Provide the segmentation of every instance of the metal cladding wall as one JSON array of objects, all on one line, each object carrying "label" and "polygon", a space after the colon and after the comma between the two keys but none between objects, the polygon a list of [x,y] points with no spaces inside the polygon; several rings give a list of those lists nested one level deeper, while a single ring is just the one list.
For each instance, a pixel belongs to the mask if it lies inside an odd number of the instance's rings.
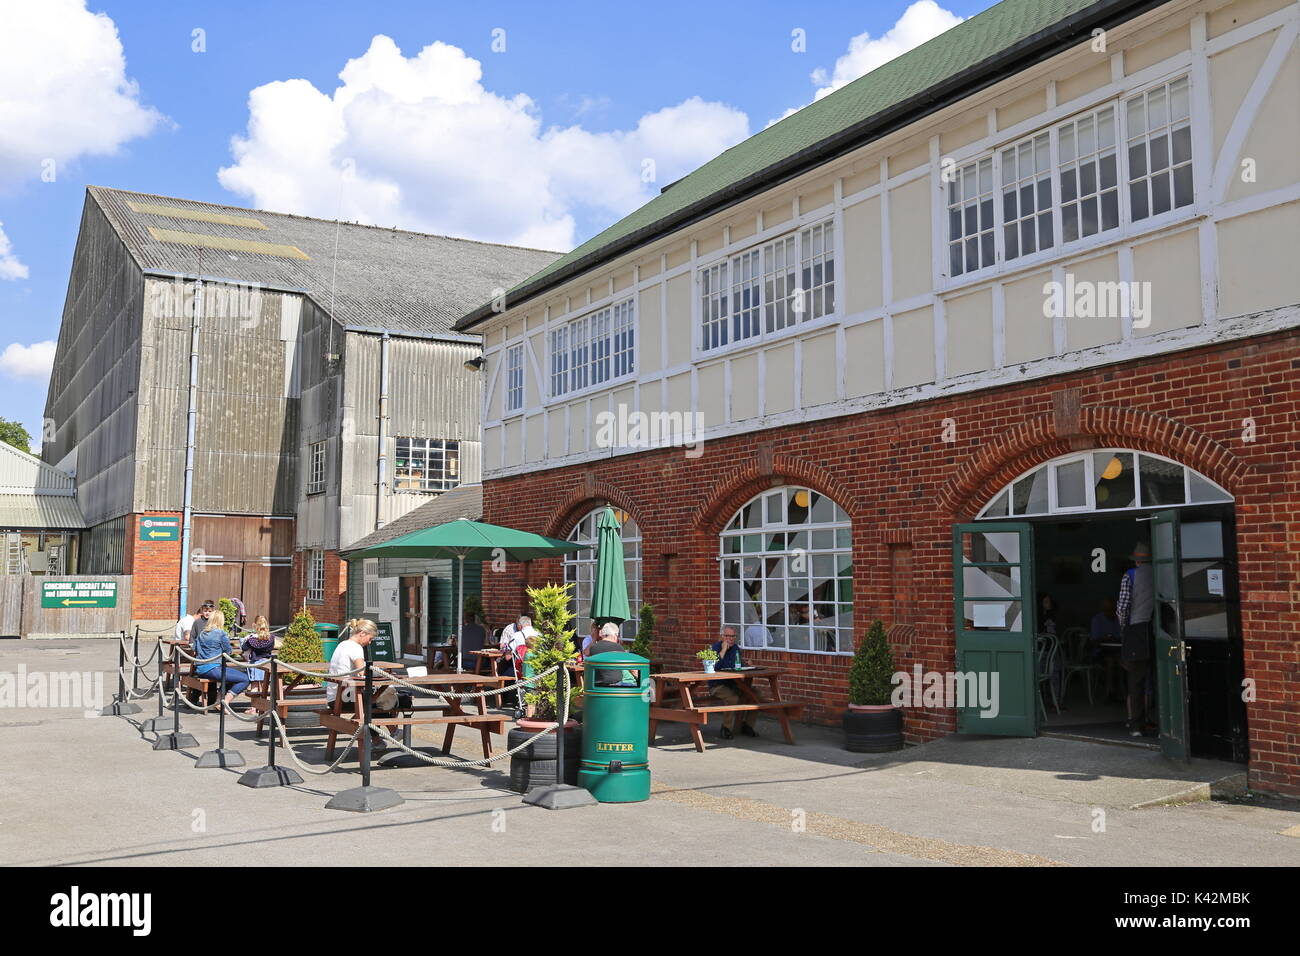
[{"label": "metal cladding wall", "polygon": [[42,459],[57,466],[75,448],[78,500],[88,525],[93,526],[131,511],[136,453],[136,410],[144,278],[96,204],[88,200],[84,207],[63,316],[45,410],[47,429],[53,429],[42,445]]},{"label": "metal cladding wall", "polygon": [[[198,407],[194,469],[193,508],[206,512],[257,514],[292,514],[296,498],[299,329],[303,298],[295,294],[206,281],[199,341]],[[147,279],[139,406],[139,440],[136,452],[134,510],[178,510],[183,507],[191,336],[194,283],[160,278]]]}]

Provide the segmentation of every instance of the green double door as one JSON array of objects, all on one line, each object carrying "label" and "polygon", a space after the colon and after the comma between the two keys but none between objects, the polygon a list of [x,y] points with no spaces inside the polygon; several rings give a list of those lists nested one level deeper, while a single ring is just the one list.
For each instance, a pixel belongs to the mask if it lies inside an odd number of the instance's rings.
[{"label": "green double door", "polygon": [[[1036,737],[1039,728],[1038,681],[1036,654],[1037,617],[1032,526],[1026,522],[980,522],[953,526],[954,613],[958,675],[971,675],[996,695],[996,707],[970,704],[958,708],[958,733]],[[1187,671],[1180,589],[1182,575],[1178,511],[1169,509],[1151,516],[1155,603],[1153,626],[1155,637],[1155,678],[1159,703],[1160,745],[1166,756],[1180,760],[1188,757]]]}]

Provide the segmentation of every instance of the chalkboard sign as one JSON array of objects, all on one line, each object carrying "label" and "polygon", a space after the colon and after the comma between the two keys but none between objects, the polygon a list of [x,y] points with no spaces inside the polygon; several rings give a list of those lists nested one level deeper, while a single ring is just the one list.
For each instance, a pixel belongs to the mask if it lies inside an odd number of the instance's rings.
[{"label": "chalkboard sign", "polygon": [[397,651],[391,624],[386,622],[378,622],[376,635],[369,644],[370,656],[371,661],[398,662]]}]

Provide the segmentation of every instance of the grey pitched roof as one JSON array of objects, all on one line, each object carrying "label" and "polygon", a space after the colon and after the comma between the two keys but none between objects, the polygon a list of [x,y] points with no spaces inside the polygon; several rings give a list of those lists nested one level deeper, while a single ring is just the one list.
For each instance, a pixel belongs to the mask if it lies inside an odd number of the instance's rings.
[{"label": "grey pitched roof", "polygon": [[74,478],[18,448],[0,442],[0,528],[9,529],[29,528],[78,529],[87,527],[77,502]]},{"label": "grey pitched roof", "polygon": [[210,277],[304,291],[346,327],[411,333],[463,341],[478,340],[452,331],[451,325],[470,309],[556,260],[560,253],[413,232],[234,207],[95,186],[87,189],[142,270]]},{"label": "grey pitched roof", "polygon": [[343,551],[345,557],[352,552],[384,543],[411,532],[437,526],[461,518],[481,520],[483,513],[482,484],[459,486],[440,495],[352,544]]}]

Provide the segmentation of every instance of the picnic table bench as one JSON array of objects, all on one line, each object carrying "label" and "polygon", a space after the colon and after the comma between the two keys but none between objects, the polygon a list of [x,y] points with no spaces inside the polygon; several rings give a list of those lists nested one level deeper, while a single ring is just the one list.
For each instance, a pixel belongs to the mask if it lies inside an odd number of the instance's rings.
[{"label": "picnic table bench", "polygon": [[[492,756],[491,733],[505,734],[507,716],[487,713],[486,697],[477,697],[476,713],[467,712],[460,698],[439,698],[415,696],[410,707],[404,707],[398,712],[379,714],[372,712],[371,724],[408,731],[411,727],[421,725],[442,725],[446,727],[442,750],[442,754],[449,754],[457,726],[466,726],[480,731],[484,758]],[[363,695],[357,691],[365,685],[363,677],[349,678],[327,678],[341,686],[329,709],[321,711],[321,725],[329,730],[326,753],[326,760],[333,759],[337,738],[340,733],[350,737],[363,725]],[[506,677],[472,674],[463,672],[404,677],[405,682],[419,686],[453,691],[476,690],[499,686],[507,681]],[[345,713],[343,688],[353,688],[352,714]],[[395,684],[381,678],[372,678],[372,688],[378,689]],[[414,714],[421,713],[429,716],[401,716],[402,712]]]},{"label": "picnic table bench", "polygon": [[[697,752],[705,751],[702,730],[711,714],[720,713],[758,711],[774,713],[780,723],[787,743],[795,744],[789,717],[798,715],[804,707],[804,703],[782,700],[778,682],[783,672],[777,669],[765,667],[738,671],[717,671],[710,673],[695,671],[653,673],[649,676],[654,683],[654,700],[650,707],[649,742],[653,744],[658,723],[662,721],[683,722],[689,726]],[[697,701],[695,692],[700,685],[719,680],[734,682],[742,700],[734,704],[714,704]],[[755,679],[767,679],[771,700],[762,700],[753,686]],[[704,700],[708,700],[706,687]]]}]

